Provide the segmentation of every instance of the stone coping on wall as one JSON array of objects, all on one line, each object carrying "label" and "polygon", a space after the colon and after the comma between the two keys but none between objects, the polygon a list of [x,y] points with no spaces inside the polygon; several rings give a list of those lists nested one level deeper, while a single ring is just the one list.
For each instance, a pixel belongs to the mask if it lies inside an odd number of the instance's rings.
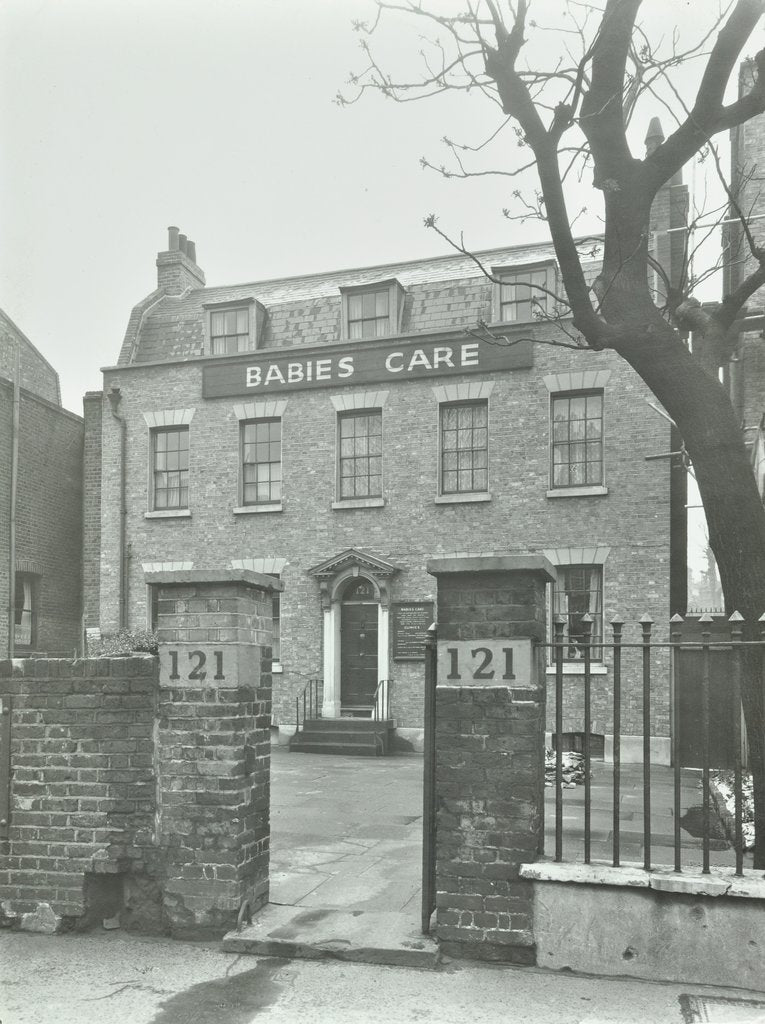
[{"label": "stone coping on wall", "polygon": [[556,570],[550,561],[543,555],[505,555],[464,553],[428,560],[426,566],[428,574],[435,575],[460,572],[495,572],[502,571],[525,572],[539,572],[552,581],[556,580]]},{"label": "stone coping on wall", "polygon": [[262,589],[273,591],[283,591],[284,585],[282,581],[270,576],[247,569],[218,569],[214,570],[199,569],[171,570],[144,572],[145,583],[166,585],[170,584],[187,585],[231,583],[242,583]]},{"label": "stone coping on wall", "polygon": [[732,867],[716,867],[709,874],[687,871],[678,873],[668,868],[657,868],[647,872],[637,863],[626,863],[618,868],[607,864],[577,864],[540,861],[521,865],[520,876],[531,881],[594,885],[629,888],[644,888],[667,893],[716,897],[721,896],[765,900],[765,878],[760,871],[745,870],[743,876],[736,876]]}]

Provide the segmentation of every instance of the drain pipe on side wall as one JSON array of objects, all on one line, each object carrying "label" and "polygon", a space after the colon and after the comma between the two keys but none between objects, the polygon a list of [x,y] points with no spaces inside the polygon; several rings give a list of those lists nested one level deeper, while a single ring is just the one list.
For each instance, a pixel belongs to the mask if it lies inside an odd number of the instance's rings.
[{"label": "drain pipe on side wall", "polygon": [[119,407],[121,400],[121,390],[113,385],[107,395],[110,405],[111,414],[118,423],[120,431],[119,490],[120,515],[119,522],[119,629],[127,628],[128,586],[126,532],[127,507],[126,502],[126,453],[127,445],[126,440],[127,428],[125,418],[119,411]]},{"label": "drain pipe on side wall", "polygon": [[8,613],[8,657],[13,658],[15,651],[15,621],[16,609],[15,605],[16,557],[16,517],[18,493],[19,443],[20,417],[20,358],[18,344],[15,355],[15,369],[12,404],[11,465],[9,534],[9,590]]}]

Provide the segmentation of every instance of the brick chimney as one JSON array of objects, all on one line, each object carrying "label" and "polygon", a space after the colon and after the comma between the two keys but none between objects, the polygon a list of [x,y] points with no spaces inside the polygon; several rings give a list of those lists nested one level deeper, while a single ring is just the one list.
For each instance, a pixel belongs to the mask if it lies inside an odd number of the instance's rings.
[{"label": "brick chimney", "polygon": [[[688,189],[682,179],[682,171],[678,172],[659,189],[652,206],[650,220],[651,241],[650,246],[651,255],[661,264],[672,285],[677,287],[681,284],[687,239],[686,232],[682,230],[687,223],[689,202]],[[646,156],[652,154],[665,139],[660,119],[654,116],[650,122],[645,140]],[[666,295],[666,285],[657,279],[657,290],[661,299]]]},{"label": "brick chimney", "polygon": [[190,288],[204,287],[206,282],[204,273],[197,264],[195,243],[191,241],[174,226],[169,226],[168,231],[168,250],[158,253],[156,264],[158,271],[158,288],[170,295],[179,295]]}]

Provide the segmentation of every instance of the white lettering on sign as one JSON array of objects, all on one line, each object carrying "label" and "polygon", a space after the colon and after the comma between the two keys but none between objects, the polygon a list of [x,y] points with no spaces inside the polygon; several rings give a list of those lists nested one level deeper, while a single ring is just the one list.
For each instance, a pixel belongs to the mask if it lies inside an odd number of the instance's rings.
[{"label": "white lettering on sign", "polygon": [[446,347],[436,346],[433,351],[433,368],[436,369],[442,364],[449,367],[454,368],[453,355],[451,347]]},{"label": "white lettering on sign", "polygon": [[285,379],[279,367],[275,364],[270,364],[265,380],[265,385],[278,382],[282,384],[286,383]]},{"label": "white lettering on sign", "polygon": [[244,394],[293,391],[344,384],[368,384],[394,380],[411,380],[465,373],[528,368],[533,365],[533,345],[530,339],[516,339],[511,346],[493,346],[475,341],[465,343],[443,339],[429,342],[400,337],[387,341],[374,340],[344,341],[342,349],[328,344],[321,348],[263,351],[234,358],[218,359],[203,367],[203,394],[205,398]]},{"label": "white lettering on sign", "polygon": [[457,686],[471,685],[518,686],[529,686],[536,682],[532,677],[531,639],[511,640],[479,640],[463,641],[438,641],[438,684]]},{"label": "white lettering on sign", "polygon": [[461,345],[461,366],[474,366],[479,364],[479,347],[478,343],[471,343]]},{"label": "white lettering on sign", "polygon": [[351,377],[355,369],[353,356],[344,356],[335,361],[330,358],[289,362],[285,367],[273,362],[268,364],[248,366],[246,370],[246,384],[247,388],[266,387],[273,384],[284,385],[315,381],[330,381],[335,377],[342,380]]},{"label": "white lettering on sign", "polygon": [[[248,366],[246,370],[246,388],[252,388],[296,384],[304,386],[308,383],[348,379],[356,372],[355,357],[347,355],[336,359],[332,357],[264,363]],[[421,377],[422,371],[440,373],[446,369],[455,370],[480,366],[480,347],[478,343],[467,343],[454,346],[442,345],[405,351],[397,350],[388,353],[384,359],[383,368],[385,373],[392,374],[406,373]],[[362,371],[366,365],[360,356]]]},{"label": "white lettering on sign", "polygon": [[396,351],[389,353],[385,360],[385,370],[390,373],[398,373],[404,371],[411,372],[421,369],[432,371],[437,370],[442,366],[457,369],[464,367],[477,366],[479,362],[479,343],[462,344],[457,350],[449,346],[435,346],[430,354],[425,349],[419,348],[414,350],[407,360],[404,352]]}]

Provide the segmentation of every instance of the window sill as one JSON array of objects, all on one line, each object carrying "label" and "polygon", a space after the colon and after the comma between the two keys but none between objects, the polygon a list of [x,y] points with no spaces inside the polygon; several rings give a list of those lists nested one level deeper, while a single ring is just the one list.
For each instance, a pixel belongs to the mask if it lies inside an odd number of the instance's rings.
[{"label": "window sill", "polygon": [[332,502],[331,507],[334,510],[340,510],[362,508],[380,508],[385,506],[386,502],[385,498],[381,497],[371,497],[367,498],[348,498]]},{"label": "window sill", "polygon": [[587,486],[549,489],[546,493],[546,498],[562,498],[607,495],[609,492],[607,487],[603,485],[590,485]]},{"label": "window sill", "polygon": [[515,328],[522,327],[537,326],[545,321],[535,317],[527,320],[522,319],[504,320],[496,316],[488,326],[492,328]]},{"label": "window sill", "polygon": [[260,514],[264,513],[283,512],[283,506],[282,502],[273,502],[257,505],[239,506],[232,509],[233,515]]},{"label": "window sill", "polygon": [[[584,675],[584,661],[575,661],[573,662],[564,662],[563,667],[563,675]],[[591,663],[590,670],[591,675],[607,675],[609,670],[607,666],[601,663]],[[556,666],[546,666],[546,674],[553,677],[556,673]]]},{"label": "window sill", "polygon": [[149,511],[144,513],[144,518],[149,519],[182,518],[191,518],[191,513],[189,509],[169,509],[167,510],[161,510]]},{"label": "window sill", "polygon": [[492,496],[490,492],[466,492],[461,493],[437,495],[433,501],[437,504],[446,504],[467,503],[486,502],[490,501]]},{"label": "window sill", "polygon": [[257,351],[258,347],[255,342],[251,342],[249,346],[245,349],[228,352],[222,352],[216,353],[212,351],[208,343],[208,349],[205,353],[206,356],[211,359],[223,359],[232,358],[238,356],[247,355]]}]

